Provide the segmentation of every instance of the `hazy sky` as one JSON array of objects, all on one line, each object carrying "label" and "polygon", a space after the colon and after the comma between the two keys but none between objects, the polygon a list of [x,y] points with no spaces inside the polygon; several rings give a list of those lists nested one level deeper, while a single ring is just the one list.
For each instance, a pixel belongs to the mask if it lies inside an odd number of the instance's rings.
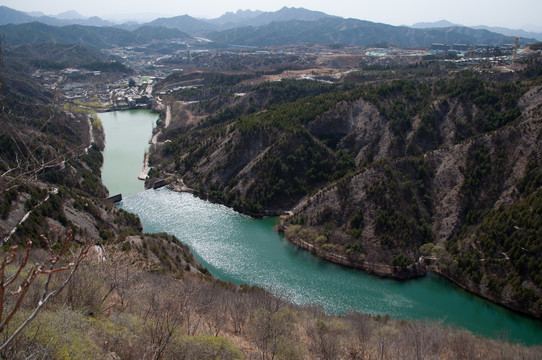
[{"label": "hazy sky", "polygon": [[40,11],[46,14],[56,14],[70,10],[75,10],[86,16],[98,16],[111,19],[111,16],[129,18],[131,14],[151,18],[162,16],[168,17],[187,14],[195,17],[206,18],[216,18],[228,11],[243,9],[275,11],[284,6],[293,7],[302,7],[312,10],[319,10],[329,14],[397,25],[410,25],[417,22],[445,20],[469,26],[479,25],[500,26],[519,28],[528,26],[542,28],[542,0],[517,0],[513,1],[493,0],[373,0],[262,0],[197,0],[193,1],[179,0],[26,0],[0,0],[0,4],[22,11]]}]

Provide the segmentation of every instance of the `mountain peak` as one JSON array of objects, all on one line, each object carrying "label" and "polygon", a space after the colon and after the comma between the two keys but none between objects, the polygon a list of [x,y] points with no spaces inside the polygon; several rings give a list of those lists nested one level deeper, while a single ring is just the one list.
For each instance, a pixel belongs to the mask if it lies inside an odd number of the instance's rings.
[{"label": "mountain peak", "polygon": [[262,23],[277,21],[299,20],[308,21],[312,21],[320,19],[324,17],[332,17],[324,12],[310,10],[300,7],[301,8],[289,7],[285,6],[279,10],[275,12],[269,12],[263,13],[257,18],[266,19]]},{"label": "mountain peak", "polygon": [[439,28],[446,27],[463,26],[459,24],[455,24],[443,19],[435,22],[421,22],[414,24],[409,27],[421,29],[426,28]]},{"label": "mountain peak", "polygon": [[235,12],[227,12],[218,18],[214,20],[218,23],[222,24],[231,23],[239,23],[243,21],[251,19],[263,13],[264,12],[257,10],[255,11],[248,9],[245,10],[239,9]]},{"label": "mountain peak", "polygon": [[235,15],[240,16],[246,17],[250,17],[258,15],[262,13],[262,11],[258,10],[254,11],[249,9],[244,10],[240,9],[239,8],[235,14]]},{"label": "mountain peak", "polygon": [[52,16],[59,19],[67,20],[78,19],[85,19],[87,18],[74,10],[71,10]]}]

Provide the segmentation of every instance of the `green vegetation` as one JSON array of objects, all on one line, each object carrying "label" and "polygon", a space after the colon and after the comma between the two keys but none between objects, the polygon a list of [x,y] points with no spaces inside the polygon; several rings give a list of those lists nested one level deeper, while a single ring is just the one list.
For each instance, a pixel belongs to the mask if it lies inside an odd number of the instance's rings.
[{"label": "green vegetation", "polygon": [[[339,316],[326,314],[317,309],[292,305],[258,288],[238,287],[188,274],[181,280],[145,271],[132,264],[133,258],[107,247],[108,261],[100,262],[94,257],[87,258],[66,288],[35,319],[16,340],[0,354],[5,358],[20,359],[36,354],[44,358],[67,359],[107,359],[113,355],[124,358],[185,359],[311,359],[355,357],[365,359],[371,354],[380,358],[394,358],[411,359],[434,357],[485,359],[500,356],[533,359],[540,355],[540,347],[527,348],[521,345],[480,338],[469,333],[443,326],[440,322],[395,320],[386,315],[374,316],[352,313]],[[19,324],[32,308],[25,304],[14,321]],[[29,295],[34,295],[40,287],[32,287]],[[61,279],[56,279],[50,286],[56,286]]]},{"label": "green vegetation", "polygon": [[[531,157],[524,177],[519,181],[518,186],[521,196],[520,200],[507,207],[503,207],[483,213],[478,212],[479,216],[475,219],[467,216],[467,224],[476,223],[475,230],[467,231],[460,235],[458,239],[464,239],[473,235],[476,246],[476,251],[463,251],[468,243],[454,239],[447,242],[447,246],[454,260],[450,273],[460,278],[468,279],[482,288],[486,292],[494,294],[507,303],[516,303],[520,306],[529,308],[537,314],[542,308],[542,301],[533,289],[542,287],[542,279],[540,275],[541,265],[538,260],[542,254],[542,247],[540,230],[542,226],[542,196],[540,170],[536,160]],[[478,173],[483,175],[484,171],[487,167],[482,161]]]},{"label": "green vegetation", "polygon": [[[301,204],[285,233],[317,247],[317,252],[384,267],[405,274],[417,267],[420,253],[428,258],[428,265],[470,288],[536,315],[542,311],[541,245],[542,181],[539,150],[521,142],[530,154],[524,174],[501,207],[494,206],[505,190],[504,179],[510,179],[510,164],[518,160],[505,149],[528,130],[507,131],[520,118],[518,100],[531,85],[469,72],[448,73],[447,65],[422,63],[395,68],[380,64],[345,76],[343,82],[285,81],[249,85],[247,81],[265,74],[204,72],[173,74],[163,82],[164,88],[191,87],[175,91],[167,101],[197,100],[193,115],[207,117],[192,129],[165,129],[165,138],[170,140],[155,154],[161,174],[181,172],[185,181],[201,193],[245,211],[264,215],[266,210],[286,210]],[[2,176],[0,206],[1,219],[13,222],[14,212],[32,211],[3,248],[33,241],[31,265],[49,258],[48,248],[59,250],[66,231],[73,230],[75,251],[97,243],[64,289],[0,355],[11,359],[34,358],[82,359],[93,358],[210,359],[458,358],[539,357],[539,349],[487,340],[431,323],[394,320],[387,317],[356,314],[328,315],[319,310],[292,305],[260,289],[217,282],[197,263],[188,248],[166,234],[142,235],[140,218],[108,204],[99,173],[103,159],[98,145],[86,148],[88,114],[96,133],[103,129],[94,112],[69,105],[60,108],[22,72],[9,78],[1,119],[0,148]],[[435,220],[441,206],[435,193],[444,181],[436,176],[453,146],[460,148],[453,181],[460,183],[459,214],[449,239],[437,238]],[[96,56],[91,62],[79,47],[70,59],[53,58],[66,48],[35,46],[34,53],[49,52],[26,63],[11,62],[9,69],[56,68],[69,63],[94,70],[130,73],[128,67]],[[59,271],[49,282],[43,273],[36,278],[10,326],[0,330],[3,340],[37,307],[44,287],[59,288],[68,274]],[[516,78],[537,82],[540,66],[535,62]],[[130,43],[131,34],[110,29],[110,35]],[[7,277],[17,272],[16,262],[3,268]],[[58,265],[67,266],[73,259],[63,258]],[[245,68],[244,64],[229,63],[233,69]],[[12,284],[4,294],[18,291]],[[134,35],[144,41],[144,30]],[[75,104],[95,108],[97,103]],[[6,301],[7,308],[13,309],[13,301]],[[82,27],[73,27],[76,36]]]},{"label": "green vegetation", "polygon": [[92,128],[99,132],[103,132],[103,125],[100,119],[95,112],[94,114],[91,114],[92,122]]},{"label": "green vegetation", "polygon": [[211,360],[218,359],[231,360],[244,359],[244,356],[237,346],[231,341],[224,338],[205,335],[199,335],[195,336],[185,336],[180,339],[179,344],[182,356],[178,359],[194,359]]},{"label": "green vegetation", "polygon": [[460,77],[453,81],[445,82],[438,82],[436,86],[439,92],[458,99],[459,103],[465,103],[471,101],[476,105],[479,110],[474,117],[466,122],[457,123],[461,126],[456,136],[457,142],[477,134],[481,133],[490,132],[503,126],[518,118],[520,112],[517,105],[517,101],[522,92],[520,88],[513,83],[497,84],[492,84],[484,81],[472,75],[468,76]]},{"label": "green vegetation", "polygon": [[376,216],[376,233],[380,238],[382,244],[391,249],[408,249],[417,248],[423,244],[433,241],[433,234],[427,223],[431,221],[429,217],[430,209],[424,202],[425,188],[424,184],[428,181],[429,171],[423,159],[405,160],[401,167],[405,172],[397,171],[393,172],[387,165],[384,169],[385,178],[381,181],[373,182],[366,190],[369,198],[378,208]]},{"label": "green vegetation", "polygon": [[315,141],[307,133],[300,133],[288,138],[278,144],[275,149],[279,154],[288,154],[284,159],[271,154],[262,158],[260,163],[255,168],[256,176],[263,180],[248,188],[247,197],[263,206],[280,203],[284,204],[289,202],[289,199],[300,197],[310,189],[326,181],[340,178],[354,167],[353,161],[348,154],[340,152],[336,155]]},{"label": "green vegetation", "polygon": [[[168,142],[157,155],[163,169],[179,172],[186,183],[201,194],[250,214],[263,215],[302,204],[285,224],[293,227],[289,234],[317,247],[316,253],[344,256],[351,260],[375,265],[371,270],[385,269],[381,275],[419,276],[426,266],[446,274],[465,287],[494,299],[500,299],[505,287],[508,301],[498,300],[516,309],[539,315],[539,283],[533,278],[539,262],[533,249],[521,254],[528,265],[509,266],[490,264],[499,253],[485,254],[476,231],[493,216],[497,203],[504,200],[504,210],[537,192],[542,182],[532,133],[538,131],[537,112],[522,115],[519,101],[538,101],[524,96],[539,80],[540,59],[532,58],[525,62],[525,69],[517,73],[502,74],[458,69],[448,62],[424,61],[403,66],[368,65],[333,83],[286,80],[262,83],[253,87],[225,78],[218,82],[220,95],[207,94],[206,99],[191,109],[200,116],[209,115],[188,131],[167,132]],[[512,190],[513,169],[530,153],[525,176]],[[206,77],[200,73],[164,81],[172,84]],[[237,99],[228,95],[241,90],[245,95]],[[508,247],[491,252],[504,252],[512,260]],[[193,91],[201,95],[206,91],[204,86]],[[420,263],[421,248],[427,258]],[[525,149],[518,153],[513,147]]]}]

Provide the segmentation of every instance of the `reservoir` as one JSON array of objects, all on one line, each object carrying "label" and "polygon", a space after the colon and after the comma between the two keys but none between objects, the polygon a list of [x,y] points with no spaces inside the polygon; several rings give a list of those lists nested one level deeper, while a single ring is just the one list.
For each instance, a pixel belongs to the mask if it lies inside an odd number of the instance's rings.
[{"label": "reservoir", "polygon": [[130,110],[128,111],[122,111],[102,113],[99,114],[106,136],[106,146],[103,153],[105,159],[109,159],[109,161],[105,161],[102,170],[102,178],[108,189],[110,196],[121,194],[125,197],[135,194],[144,190],[144,182],[137,178],[142,169],[145,151],[148,149],[153,127],[155,126],[158,115],[153,113],[149,110]]},{"label": "reservoir", "polygon": [[[166,189],[142,191],[128,197],[122,189],[125,182],[133,181],[127,177],[132,175],[140,184],[143,190],[143,182],[137,179],[152,131],[131,123],[136,121],[155,123],[156,114],[137,111],[146,116],[134,116],[134,112],[127,112],[124,120],[125,112],[110,113],[105,116],[100,115],[106,132],[106,146],[103,173],[104,184],[110,189],[116,187],[126,197],[119,206],[141,217],[145,232],[166,232],[175,236],[181,241],[189,245],[199,262],[210,270],[213,275],[223,280],[262,286],[296,303],[318,305],[330,312],[341,313],[351,310],[378,315],[389,315],[396,318],[441,320],[445,323],[465,328],[473,332],[487,336],[505,336],[528,345],[542,344],[542,323],[514,313],[466,292],[434,274],[416,280],[402,281],[380,278],[323,261],[289,243],[273,229],[277,219],[254,219],[238,213],[227,207],[199,199],[188,193],[177,193]],[[134,130],[147,132],[141,143],[136,167],[133,171],[117,172],[117,176],[105,173],[107,169],[117,169],[114,164],[129,161],[123,156],[133,156],[118,152],[108,152],[107,148],[114,139],[123,142],[130,142],[136,135],[129,135]],[[129,124],[122,130],[123,136],[110,135],[109,120],[119,123],[125,121]]]}]

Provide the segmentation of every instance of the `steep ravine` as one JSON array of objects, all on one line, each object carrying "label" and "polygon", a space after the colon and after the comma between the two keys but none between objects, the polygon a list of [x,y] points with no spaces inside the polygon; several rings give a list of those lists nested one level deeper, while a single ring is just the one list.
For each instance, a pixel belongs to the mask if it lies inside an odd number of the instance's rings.
[{"label": "steep ravine", "polygon": [[[460,76],[437,83],[400,81],[350,91],[336,90],[265,107],[268,100],[257,98],[264,92],[259,89],[229,103],[224,110],[179,135],[170,133],[166,143],[154,149],[152,156],[158,169],[149,183],[158,178],[176,175],[199,194],[249,214],[263,215],[280,212],[286,214],[279,227],[291,241],[327,260],[383,276],[402,278],[421,276],[429,269],[448,277],[466,289],[511,308],[538,318],[542,316],[542,279],[538,276],[540,220],[537,211],[542,183],[540,146],[542,134],[541,89],[529,82],[519,85],[495,83],[472,76]],[[290,89],[296,94],[300,85],[294,84],[266,85],[277,97]],[[507,225],[495,230],[495,224]]]}]

